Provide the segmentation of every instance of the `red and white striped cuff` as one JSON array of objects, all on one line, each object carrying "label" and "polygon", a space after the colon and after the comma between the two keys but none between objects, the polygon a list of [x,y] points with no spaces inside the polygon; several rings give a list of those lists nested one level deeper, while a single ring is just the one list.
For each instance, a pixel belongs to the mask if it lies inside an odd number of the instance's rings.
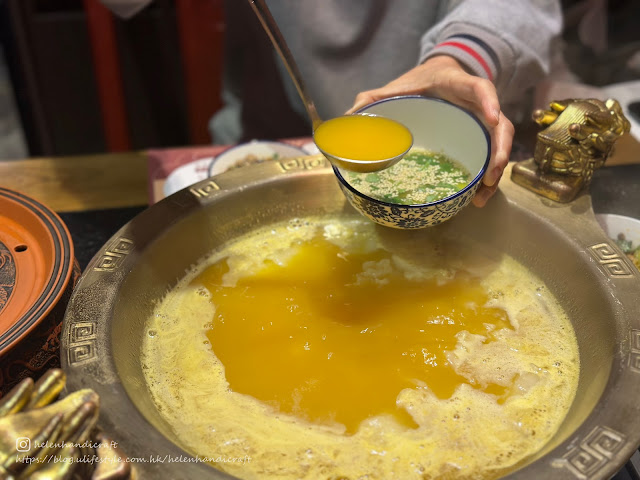
[{"label": "red and white striped cuff", "polygon": [[486,78],[495,83],[499,76],[501,68],[499,58],[491,47],[481,39],[476,36],[469,34],[456,34],[448,37],[434,47],[428,54],[425,59],[438,55],[446,54],[456,59],[472,71],[475,75]]}]

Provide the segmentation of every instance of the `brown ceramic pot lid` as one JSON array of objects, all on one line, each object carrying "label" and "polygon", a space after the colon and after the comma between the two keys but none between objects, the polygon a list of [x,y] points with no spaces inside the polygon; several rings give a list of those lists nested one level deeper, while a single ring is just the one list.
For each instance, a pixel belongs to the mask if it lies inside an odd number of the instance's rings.
[{"label": "brown ceramic pot lid", "polygon": [[6,353],[35,328],[42,319],[46,317],[63,294],[71,276],[74,256],[72,240],[66,226],[54,212],[39,202],[20,193],[0,187],[0,355]]}]

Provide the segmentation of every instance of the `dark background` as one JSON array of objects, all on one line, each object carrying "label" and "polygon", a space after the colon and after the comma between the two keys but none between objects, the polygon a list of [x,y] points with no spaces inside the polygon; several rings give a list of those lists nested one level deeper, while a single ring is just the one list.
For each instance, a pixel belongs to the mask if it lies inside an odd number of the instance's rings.
[{"label": "dark background", "polygon": [[[81,154],[212,143],[207,126],[209,119],[221,105],[222,70],[226,27],[225,4],[230,15],[234,11],[228,7],[244,0],[184,0],[156,0],[132,18],[124,20],[113,15],[97,0],[0,0],[0,37],[15,99],[15,103],[29,156]],[[563,55],[569,69],[585,84],[600,86],[640,78],[640,0],[609,0],[605,2],[606,49],[598,52],[586,44],[580,33],[581,21],[599,0],[562,0],[565,17]],[[260,91],[260,78],[252,78],[256,91]]]}]

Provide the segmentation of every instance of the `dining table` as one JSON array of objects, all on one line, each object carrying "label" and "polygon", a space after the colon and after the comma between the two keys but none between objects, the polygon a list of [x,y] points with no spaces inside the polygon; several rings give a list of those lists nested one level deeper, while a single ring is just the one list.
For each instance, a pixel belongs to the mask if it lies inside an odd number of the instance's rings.
[{"label": "dining table", "polygon": [[[200,145],[110,153],[64,156],[35,157],[0,161],[0,187],[18,191],[41,202],[59,215],[71,234],[77,262],[82,270],[118,230],[142,211],[163,198],[163,185],[170,173],[180,166],[205,158],[215,161],[216,156],[233,146],[230,145]],[[625,135],[619,139],[612,154],[603,167],[595,171],[589,190],[595,213],[612,213],[640,219],[640,141],[632,135]],[[625,468],[614,479],[619,480],[640,480],[640,453],[636,452]],[[522,160],[526,155],[526,148],[515,149],[513,161]],[[306,139],[287,139],[290,143],[300,145],[310,140]]]},{"label": "dining table", "polygon": [[[64,156],[35,157],[11,160],[0,160],[0,186],[20,192],[41,202],[57,213],[70,231],[80,267],[84,268],[99,249],[117,230],[150,205],[162,199],[162,186],[171,172],[180,166],[207,157],[214,161],[217,155],[232,147],[231,145],[201,145],[125,152]],[[619,139],[612,154],[603,167],[595,172],[591,192],[595,212],[614,213],[640,218],[640,140],[631,135],[625,135]],[[308,138],[284,140],[296,145],[308,142]]]}]

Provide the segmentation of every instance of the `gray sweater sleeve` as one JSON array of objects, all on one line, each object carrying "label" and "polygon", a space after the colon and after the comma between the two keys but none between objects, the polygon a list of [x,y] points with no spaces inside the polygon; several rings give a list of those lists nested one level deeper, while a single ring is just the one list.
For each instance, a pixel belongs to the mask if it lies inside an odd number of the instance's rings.
[{"label": "gray sweater sleeve", "polygon": [[444,54],[457,58],[472,74],[492,80],[503,103],[516,103],[523,92],[549,73],[551,50],[562,29],[562,16],[560,2],[555,0],[452,0],[446,13],[421,39],[420,63],[433,56]]}]

